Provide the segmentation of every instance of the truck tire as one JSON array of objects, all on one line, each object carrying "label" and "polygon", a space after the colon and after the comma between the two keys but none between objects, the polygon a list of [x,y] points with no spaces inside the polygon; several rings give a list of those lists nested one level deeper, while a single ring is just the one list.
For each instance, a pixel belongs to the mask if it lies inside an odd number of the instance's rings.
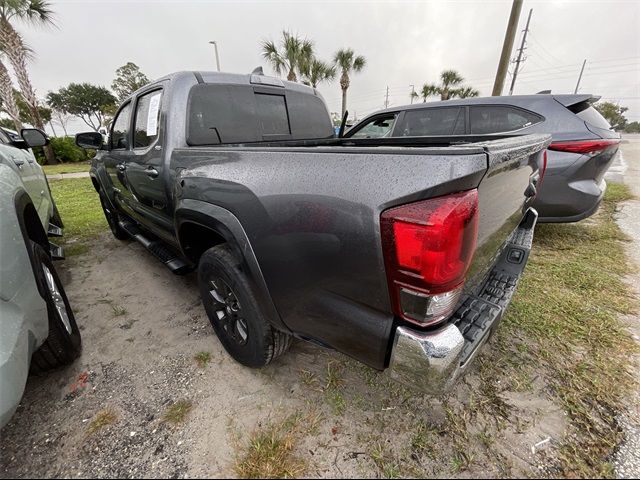
[{"label": "truck tire", "polygon": [[125,240],[129,238],[129,234],[123,229],[122,229],[118,223],[120,219],[119,214],[110,207],[109,203],[101,189],[99,196],[104,215],[111,230],[115,238],[121,240]]},{"label": "truck tire", "polygon": [[246,276],[240,268],[240,262],[233,254],[228,245],[224,244],[209,248],[200,258],[198,269],[198,282],[204,306],[214,330],[225,349],[236,361],[248,367],[257,368],[264,366],[288,350],[291,344],[292,336],[273,328],[267,321],[261,311],[260,306]]},{"label": "truck tire", "polygon": [[32,256],[34,263],[37,283],[47,306],[49,329],[48,337],[38,350],[33,354],[31,364],[31,372],[38,374],[72,363],[81,353],[81,336],[72,310],[70,306],[64,289],[50,258],[42,246],[31,241]]}]

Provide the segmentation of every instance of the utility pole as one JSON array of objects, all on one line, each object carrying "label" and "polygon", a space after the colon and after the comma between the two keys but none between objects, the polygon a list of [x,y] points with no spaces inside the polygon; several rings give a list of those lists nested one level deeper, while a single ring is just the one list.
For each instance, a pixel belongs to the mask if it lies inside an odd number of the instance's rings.
[{"label": "utility pole", "polygon": [[389,100],[389,88],[387,85],[386,89],[385,102],[385,109],[388,108]]},{"label": "utility pole", "polygon": [[217,71],[220,72],[220,65],[218,51],[217,46],[217,42],[215,41],[210,41],[209,43],[214,45],[216,59]]},{"label": "utility pole", "polygon": [[525,28],[521,45],[516,62],[516,64],[510,88],[509,95],[513,94],[515,83],[520,65],[523,60],[522,57],[525,47],[526,38],[529,28],[530,21],[533,9],[530,10]]},{"label": "utility pole", "polygon": [[579,76],[575,89],[574,93],[575,95],[578,91],[581,80],[585,66],[586,62],[586,58],[583,62]]},{"label": "utility pole", "polygon": [[523,0],[513,0],[513,2],[502,50],[492,92],[492,96],[498,96],[502,94],[505,79],[517,28],[518,21],[522,6]]},{"label": "utility pole", "polygon": [[413,103],[414,99],[415,95],[416,97],[415,90],[415,85],[410,85],[411,89],[411,93],[410,95],[411,99],[410,100],[411,104]]}]

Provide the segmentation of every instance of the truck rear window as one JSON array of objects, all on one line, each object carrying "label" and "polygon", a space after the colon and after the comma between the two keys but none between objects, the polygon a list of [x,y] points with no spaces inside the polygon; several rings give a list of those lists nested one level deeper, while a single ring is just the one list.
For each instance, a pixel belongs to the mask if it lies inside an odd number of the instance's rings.
[{"label": "truck rear window", "polygon": [[257,116],[261,124],[263,135],[287,135],[291,133],[289,124],[289,120],[285,98],[283,95],[276,95],[255,93]]},{"label": "truck rear window", "polygon": [[212,84],[199,84],[192,87],[189,95],[187,111],[187,143],[191,146],[258,142],[277,140],[297,140],[333,137],[333,130],[328,112],[321,98],[309,93],[274,88],[258,87],[246,85]]}]

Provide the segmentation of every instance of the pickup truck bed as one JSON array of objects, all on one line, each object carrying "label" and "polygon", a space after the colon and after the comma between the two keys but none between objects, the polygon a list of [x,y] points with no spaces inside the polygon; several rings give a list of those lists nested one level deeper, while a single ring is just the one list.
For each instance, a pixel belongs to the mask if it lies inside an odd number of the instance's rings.
[{"label": "pickup truck bed", "polygon": [[[550,136],[405,138],[372,140],[329,138],[331,127],[326,110],[309,107],[307,117],[296,110],[320,98],[314,90],[297,84],[268,85],[252,76],[181,73],[162,79],[140,91],[120,111],[143,104],[145,96],[161,95],[156,136],[143,148],[128,147],[138,141],[129,137],[123,148],[102,149],[92,164],[91,175],[115,234],[134,236],[176,271],[198,266],[204,302],[215,329],[229,353],[247,365],[258,366],[241,355],[251,337],[253,313],[245,314],[250,325],[235,322],[242,339],[240,347],[229,346],[215,316],[224,315],[219,291],[202,286],[207,272],[226,269],[220,262],[235,258],[229,282],[249,292],[239,304],[255,303],[259,319],[280,335],[293,335],[343,352],[375,368],[391,368],[394,377],[416,384],[416,375],[424,389],[438,394],[450,383],[497,324],[526,262],[537,214],[529,208],[535,194],[543,152]],[[261,134],[278,124],[255,123],[242,143],[236,129],[242,122],[227,117],[249,112],[246,123],[252,125],[263,99],[246,108],[253,96],[282,96],[288,112],[289,134]],[[437,242],[420,230],[433,228],[439,217],[468,207],[469,218]],[[449,276],[448,268],[461,268],[464,278],[428,287],[420,273],[394,264],[402,260]],[[431,258],[447,258],[447,267],[425,264],[420,248],[407,257],[402,241],[415,247],[415,240],[432,244]],[[425,319],[432,309],[448,313],[423,321],[415,315],[426,304]],[[417,209],[433,214],[436,220],[407,220]],[[420,358],[420,366],[413,368],[402,352],[412,352]],[[210,90],[216,109],[206,107]],[[219,123],[212,111],[227,115]],[[316,138],[307,137],[315,124]],[[231,313],[236,303],[224,307]],[[221,245],[231,252],[228,258]]]}]

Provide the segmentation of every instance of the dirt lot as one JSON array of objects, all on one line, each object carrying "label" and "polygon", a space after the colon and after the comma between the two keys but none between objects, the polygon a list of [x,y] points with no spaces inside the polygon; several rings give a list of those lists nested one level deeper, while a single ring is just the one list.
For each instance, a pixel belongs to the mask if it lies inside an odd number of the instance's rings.
[{"label": "dirt lot", "polygon": [[[414,397],[388,382],[387,378],[340,355],[297,341],[289,354],[269,367],[259,371],[243,368],[226,355],[209,324],[198,297],[195,275],[175,277],[136,243],[121,243],[105,234],[93,244],[90,253],[67,260],[63,277],[83,333],[84,351],[80,360],[70,368],[42,378],[31,377],[21,406],[11,424],[4,430],[1,449],[4,476],[192,477],[232,475],[235,449],[258,426],[299,414],[304,426],[296,450],[314,466],[305,473],[311,476],[375,476],[380,472],[372,455],[410,444],[418,424],[428,427],[446,425],[448,415],[471,397],[470,392],[479,379],[470,374],[447,402]],[[513,395],[509,402],[523,409],[520,419],[525,432],[508,431],[492,448],[496,460],[469,472],[489,476],[506,473],[499,470],[506,464],[525,472],[536,460],[530,446],[549,435],[557,439],[563,430],[563,413],[548,401],[535,395]],[[426,471],[442,473],[452,466],[450,456],[441,452],[452,448],[437,444],[424,446],[433,450],[434,457],[424,464]],[[184,399],[193,405],[185,420],[176,426],[162,418],[170,405]],[[104,409],[113,410],[115,421],[92,434],[87,434],[91,421]],[[211,352],[210,361],[203,368],[193,359],[196,352]]]},{"label": "dirt lot", "polygon": [[[451,394],[439,399],[419,396],[390,382],[386,377],[340,354],[296,341],[289,353],[264,370],[249,370],[230,360],[213,333],[198,296],[195,275],[174,276],[135,242],[118,242],[107,233],[90,240],[87,249],[62,263],[60,270],[83,334],[83,355],[73,366],[44,377],[30,377],[22,403],[10,424],[1,431],[0,477],[218,477],[259,475],[329,477],[454,476],[458,477],[535,476],[566,474],[567,448],[582,448],[572,423],[579,414],[567,408],[560,383],[571,380],[551,378],[553,370],[530,368],[538,359],[519,320],[527,311],[527,302],[519,299],[513,317]],[[586,357],[588,352],[576,347],[576,358]],[[544,264],[533,263],[532,276]],[[549,239],[563,230],[549,230]],[[557,319],[559,313],[551,311],[548,317]]]}]

